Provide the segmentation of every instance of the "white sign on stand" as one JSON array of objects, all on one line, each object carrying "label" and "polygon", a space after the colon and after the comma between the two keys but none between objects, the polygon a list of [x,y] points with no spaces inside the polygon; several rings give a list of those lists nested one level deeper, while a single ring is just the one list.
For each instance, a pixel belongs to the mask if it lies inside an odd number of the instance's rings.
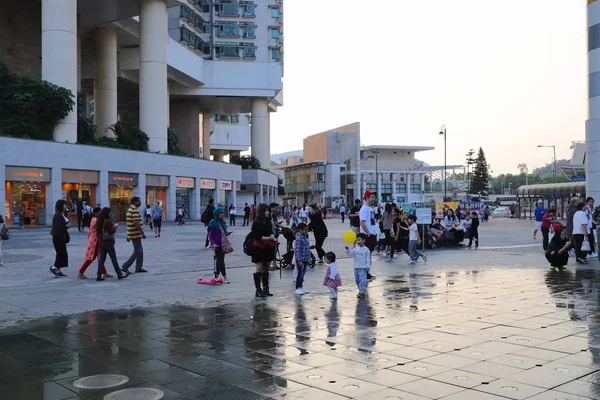
[{"label": "white sign on stand", "polygon": [[416,218],[417,216],[417,223],[423,226],[422,233],[423,237],[422,238],[422,250],[424,251],[426,247],[425,245],[426,241],[426,225],[432,224],[432,212],[431,208],[416,208],[415,213]]}]

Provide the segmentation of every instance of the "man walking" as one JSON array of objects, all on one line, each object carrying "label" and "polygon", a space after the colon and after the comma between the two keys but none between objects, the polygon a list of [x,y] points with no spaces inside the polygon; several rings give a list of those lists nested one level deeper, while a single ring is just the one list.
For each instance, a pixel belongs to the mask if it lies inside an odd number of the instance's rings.
[{"label": "man walking", "polygon": [[126,215],[127,229],[127,242],[131,241],[133,245],[133,252],[129,259],[123,264],[122,271],[129,274],[129,269],[134,262],[136,262],[135,271],[140,273],[148,271],[143,268],[143,254],[142,239],[146,239],[146,236],[143,231],[142,224],[142,219],[138,209],[141,205],[141,200],[138,196],[131,198],[131,203]]},{"label": "man walking", "polygon": [[[365,245],[370,250],[371,256],[377,243],[377,225],[375,217],[375,211],[373,207],[376,203],[376,197],[374,192],[367,190],[364,194],[364,203],[360,209],[359,214],[360,228],[360,232],[368,236],[367,237]],[[367,271],[367,280],[371,281],[374,277]]]},{"label": "man walking", "polygon": [[244,214],[243,221],[243,225],[241,226],[247,226],[249,225],[250,215],[250,210],[251,210],[247,202],[246,202],[243,210]]},{"label": "man walking", "polygon": [[346,209],[344,205],[342,204],[340,207],[339,212],[340,210],[341,222],[344,223],[345,221],[345,217]]},{"label": "man walking", "polygon": [[[575,243],[572,237],[573,233],[573,222],[574,216],[577,211],[576,206],[579,201],[579,197],[574,197],[570,199],[570,203],[567,209],[567,217],[566,230],[568,238],[574,243]],[[575,248],[570,248],[572,249],[568,251],[571,256],[575,256]]]}]

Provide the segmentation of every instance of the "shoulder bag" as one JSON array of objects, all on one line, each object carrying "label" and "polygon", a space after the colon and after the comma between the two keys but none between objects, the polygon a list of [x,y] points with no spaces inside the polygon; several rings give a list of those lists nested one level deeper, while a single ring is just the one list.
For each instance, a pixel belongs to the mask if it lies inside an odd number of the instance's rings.
[{"label": "shoulder bag", "polygon": [[227,254],[233,252],[233,248],[230,241],[229,240],[227,235],[224,231],[222,227],[220,227],[221,235],[221,248],[223,252],[223,253]]}]

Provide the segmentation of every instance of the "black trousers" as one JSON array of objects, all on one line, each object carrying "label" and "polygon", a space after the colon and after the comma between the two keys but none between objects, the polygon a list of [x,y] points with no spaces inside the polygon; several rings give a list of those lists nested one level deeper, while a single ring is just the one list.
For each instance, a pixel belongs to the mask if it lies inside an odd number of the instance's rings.
[{"label": "black trousers", "polygon": [[67,248],[64,235],[53,235],[52,237],[53,245],[55,249],[56,254],[55,258],[54,267],[61,268],[68,267],[68,255]]},{"label": "black trousers", "polygon": [[[83,215],[77,215],[77,218],[78,230],[81,231],[83,219]],[[85,225],[84,226],[85,228]]]},{"label": "black trousers", "polygon": [[345,213],[343,212],[340,213],[341,217],[341,222],[344,223],[345,221]]},{"label": "black trousers", "polygon": [[230,213],[230,226],[235,226],[235,220],[236,216],[235,215],[231,215]]},{"label": "black trousers", "polygon": [[249,225],[249,221],[250,219],[249,215],[244,215],[243,222],[243,226],[247,226]]},{"label": "black trousers", "polygon": [[477,248],[479,244],[478,229],[469,228],[469,242],[468,246],[471,246],[473,241],[474,238],[475,240],[475,245]]},{"label": "black trousers", "polygon": [[322,234],[318,234],[314,233],[315,241],[315,248],[317,252],[319,259],[321,259],[325,256],[326,252],[324,251],[322,247],[327,236]]},{"label": "black trousers", "polygon": [[549,241],[549,228],[547,228],[541,227],[541,230],[543,238],[543,247],[544,251],[546,251],[548,247]]},{"label": "black trousers", "polygon": [[225,253],[223,252],[221,247],[217,247],[213,250],[215,250],[215,271],[214,269],[215,277],[216,278],[221,274],[226,277],[225,257]]},{"label": "black trousers", "polygon": [[573,239],[575,243],[575,248],[576,258],[578,259],[585,260],[586,254],[588,252],[583,252],[581,249],[585,235],[581,234],[573,234]]}]

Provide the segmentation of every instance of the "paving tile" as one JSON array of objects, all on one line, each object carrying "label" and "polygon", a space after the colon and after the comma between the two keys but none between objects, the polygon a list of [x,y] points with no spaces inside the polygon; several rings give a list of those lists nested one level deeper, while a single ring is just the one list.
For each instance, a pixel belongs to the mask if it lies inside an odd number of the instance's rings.
[{"label": "paving tile", "polygon": [[474,388],[476,390],[488,393],[519,400],[525,399],[543,392],[547,389],[545,389],[505,379],[499,379],[494,381],[493,381],[486,385],[481,385]]},{"label": "paving tile", "polygon": [[436,375],[431,376],[427,379],[429,379],[469,389],[470,388],[491,382],[497,379],[493,377],[481,375],[475,373],[464,371],[456,370],[452,370],[447,372]]},{"label": "paving tile", "polygon": [[404,373],[421,377],[427,377],[441,373],[451,370],[451,369],[442,366],[431,364],[421,361],[416,361],[403,365],[390,368],[391,370]]},{"label": "paving tile", "polygon": [[423,378],[418,380],[409,382],[395,387],[396,389],[411,393],[431,399],[437,399],[454,394],[465,391],[465,388],[440,382],[425,378]]}]

